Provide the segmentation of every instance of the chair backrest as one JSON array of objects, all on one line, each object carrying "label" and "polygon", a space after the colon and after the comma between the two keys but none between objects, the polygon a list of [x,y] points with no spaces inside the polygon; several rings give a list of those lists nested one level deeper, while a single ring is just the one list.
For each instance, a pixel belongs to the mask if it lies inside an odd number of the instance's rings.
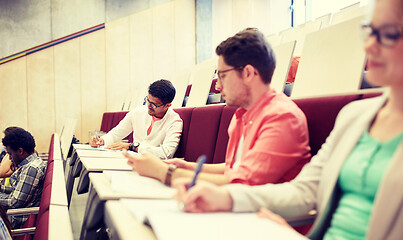
[{"label": "chair backrest", "polygon": [[115,114],[114,112],[105,112],[103,115],[102,119],[101,126],[100,130],[104,132],[107,132],[114,127],[112,127],[113,122],[113,118]]},{"label": "chair backrest", "polygon": [[233,107],[225,106],[222,111],[219,127],[217,139],[216,141],[214,154],[213,163],[221,163],[225,162],[225,158],[226,154],[228,139],[229,141],[228,128],[231,120],[237,108]]},{"label": "chair backrest", "polygon": [[188,161],[196,161],[199,156],[203,154],[207,155],[207,163],[212,163],[214,154],[219,125],[221,117],[221,112],[225,105],[212,105],[200,107],[193,109],[190,124],[185,153],[184,157]]},{"label": "chair backrest", "polygon": [[321,147],[330,133],[334,126],[335,120],[340,110],[347,104],[352,101],[359,99],[359,95],[343,95],[345,96],[326,97],[314,98],[298,99],[294,101],[298,106],[304,113],[307,119],[310,141],[311,153],[313,157]]},{"label": "chair backrest", "polygon": [[192,116],[192,113],[194,108],[178,108],[173,110],[178,113],[181,118],[183,122],[183,128],[180,142],[179,143],[177,150],[175,153],[174,157],[178,157],[180,158],[185,157],[186,148],[189,134],[190,121]]}]

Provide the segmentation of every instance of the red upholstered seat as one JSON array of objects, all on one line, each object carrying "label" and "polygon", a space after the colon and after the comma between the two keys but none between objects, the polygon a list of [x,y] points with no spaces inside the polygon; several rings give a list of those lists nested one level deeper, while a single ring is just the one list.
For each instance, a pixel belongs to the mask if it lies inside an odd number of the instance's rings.
[{"label": "red upholstered seat", "polygon": [[52,184],[53,172],[54,165],[54,161],[53,160],[48,164],[45,175],[44,183],[43,187],[45,188],[47,186]]},{"label": "red upholstered seat", "polygon": [[178,108],[173,110],[178,113],[181,118],[183,122],[183,128],[180,142],[179,143],[178,148],[174,156],[175,157],[177,157],[181,158],[185,156],[189,132],[190,121],[192,116],[192,113],[194,108]]},{"label": "red upholstered seat", "polygon": [[111,112],[105,112],[103,115],[102,119],[101,126],[100,130],[104,132],[108,132],[111,128],[112,129],[113,118],[115,113]]},{"label": "red upholstered seat", "polygon": [[219,125],[221,117],[222,110],[224,107],[224,105],[212,105],[208,106],[198,107],[193,110],[191,118],[185,154],[185,160],[195,162],[199,156],[203,154],[207,155],[207,163],[212,163],[214,154]]},{"label": "red upholstered seat", "polygon": [[35,233],[33,239],[36,240],[46,240],[48,239],[49,225],[49,208],[41,214],[40,215],[38,214]]},{"label": "red upholstered seat", "polygon": [[229,140],[228,132],[228,128],[231,120],[237,108],[235,107],[231,107],[225,106],[223,109],[221,116],[220,122],[217,139],[216,142],[213,163],[221,163],[225,162],[225,158],[228,140]]},{"label": "red upholstered seat", "polygon": [[190,94],[191,88],[192,88],[192,84],[189,84],[187,87],[185,94],[186,97],[187,95],[187,98]]},{"label": "red upholstered seat", "polygon": [[312,157],[316,154],[321,147],[332,130],[334,126],[335,120],[339,112],[344,106],[352,101],[360,99],[358,93],[353,95],[334,96],[328,97],[322,97],[301,99],[293,100],[298,106],[305,114],[307,119],[310,139],[310,144]]},{"label": "red upholstered seat", "polygon": [[217,78],[216,78],[214,79],[213,79],[210,90],[210,94],[211,93],[217,94],[221,92],[215,89],[217,88],[215,87],[217,82]]},{"label": "red upholstered seat", "polygon": [[54,160],[54,134],[52,134],[50,144],[48,153],[48,157],[47,164],[48,164],[52,161]]}]

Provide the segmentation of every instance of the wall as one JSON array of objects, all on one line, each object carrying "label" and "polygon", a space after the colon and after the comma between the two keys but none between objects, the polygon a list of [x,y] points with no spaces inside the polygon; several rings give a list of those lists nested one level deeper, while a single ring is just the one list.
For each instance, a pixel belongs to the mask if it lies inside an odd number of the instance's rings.
[{"label": "wall", "polygon": [[183,0],[176,0],[106,23],[105,28],[97,31],[0,65],[0,129],[16,125],[27,129],[35,136],[39,153],[48,151],[50,137],[53,132],[59,132],[65,118],[78,118],[78,123],[75,136],[83,142],[88,142],[88,130],[99,129],[102,113],[106,111],[120,111],[125,98],[131,98],[134,106],[136,99],[144,99],[147,85],[154,80],[162,78],[168,78],[175,73],[194,66],[195,62],[195,6],[193,1]]},{"label": "wall", "polygon": [[87,0],[83,1],[77,0],[37,0],[33,1],[21,0],[0,0],[0,43],[0,58],[13,54],[73,33],[96,25],[114,20],[170,1],[172,0],[118,0]]}]

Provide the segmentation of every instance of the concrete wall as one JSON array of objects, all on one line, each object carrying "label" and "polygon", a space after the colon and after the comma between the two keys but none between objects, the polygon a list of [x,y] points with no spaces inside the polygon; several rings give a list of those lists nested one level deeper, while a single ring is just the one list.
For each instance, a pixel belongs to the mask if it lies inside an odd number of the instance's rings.
[{"label": "concrete wall", "polygon": [[32,1],[22,0],[0,0],[0,58],[13,54],[73,33],[96,25],[101,23],[108,22],[170,1],[172,0],[118,0],[71,0],[67,1],[63,0],[36,0]]}]

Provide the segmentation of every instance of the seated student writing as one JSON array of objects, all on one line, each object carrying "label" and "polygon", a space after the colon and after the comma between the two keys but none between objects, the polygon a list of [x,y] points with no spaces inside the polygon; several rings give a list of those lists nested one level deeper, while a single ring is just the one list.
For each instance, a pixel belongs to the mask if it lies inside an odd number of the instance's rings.
[{"label": "seated student writing", "polygon": [[[121,149],[131,150],[140,153],[151,153],[161,158],[172,158],[178,146],[183,126],[183,122],[179,115],[170,108],[175,95],[175,89],[171,82],[167,80],[158,80],[151,84],[148,90],[148,94],[145,98],[146,105],[135,108],[126,114],[119,124],[105,135],[99,138],[96,136],[92,136],[89,144],[93,147],[105,145],[107,148],[116,150]],[[133,143],[126,143],[120,141],[131,133],[133,131]]]},{"label": "seated student writing", "polygon": [[[298,173],[304,164],[308,162],[310,158],[309,140],[306,117],[296,104],[282,93],[278,93],[269,86],[276,65],[274,52],[262,33],[256,29],[246,29],[224,41],[216,48],[216,52],[219,57],[217,70],[218,79],[216,87],[220,91],[228,106],[238,107],[232,119],[228,130],[229,138],[225,161],[221,164],[205,164],[199,178],[218,184],[239,183],[253,185],[284,182],[293,179]],[[163,162],[151,154],[139,156],[125,153],[130,165],[141,175],[155,178],[170,185],[171,180],[180,177],[193,177],[196,164],[182,160],[176,159]]]},{"label": "seated student writing", "polygon": [[[0,185],[0,203],[6,210],[10,208],[16,208],[35,207],[39,206],[46,170],[46,163],[34,153],[35,141],[32,135],[28,132],[22,129],[15,129],[3,138],[2,142],[13,164],[12,168],[17,166],[10,178],[10,186]],[[14,228],[18,228],[21,227],[27,218],[27,216],[12,216],[11,221]]]},{"label": "seated student writing", "polygon": [[[174,184],[179,190],[178,200],[184,203],[187,212],[233,211],[237,212],[256,211],[264,207],[284,217],[303,216],[315,208],[318,213],[309,237],[315,239],[401,239],[403,235],[403,165],[401,161],[403,157],[403,18],[403,0],[377,0],[371,22],[362,26],[369,69],[366,77],[370,83],[390,88],[390,93],[380,97],[354,102],[342,109],[338,116],[333,130],[320,151],[292,182],[280,184],[269,184],[260,186],[230,185],[220,187],[200,181],[187,192],[185,188],[189,180],[179,180]],[[261,215],[284,224],[284,220],[264,209]]]}]

